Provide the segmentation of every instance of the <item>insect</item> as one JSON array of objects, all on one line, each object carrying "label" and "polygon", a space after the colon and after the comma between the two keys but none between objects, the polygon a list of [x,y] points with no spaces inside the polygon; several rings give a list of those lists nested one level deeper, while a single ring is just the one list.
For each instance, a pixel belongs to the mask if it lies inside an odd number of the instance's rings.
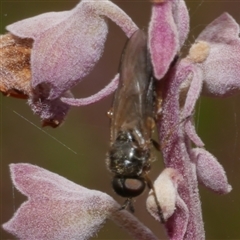
[{"label": "insect", "polygon": [[[135,32],[127,43],[122,58],[120,69],[120,82],[115,94],[111,114],[111,132],[110,147],[107,159],[107,165],[109,169],[114,175],[112,182],[112,187],[117,194],[127,199],[122,207],[123,208],[129,207],[130,211],[135,212],[131,200],[141,194],[144,190],[146,185],[155,192],[152,183],[148,178],[147,174],[150,169],[150,164],[153,159],[151,151],[153,145],[153,141],[151,137],[154,125],[155,104],[154,87],[154,80],[152,76],[152,70],[147,48],[147,39],[145,34],[141,29]],[[157,203],[159,209],[161,221],[164,222],[162,212],[159,203]]]}]

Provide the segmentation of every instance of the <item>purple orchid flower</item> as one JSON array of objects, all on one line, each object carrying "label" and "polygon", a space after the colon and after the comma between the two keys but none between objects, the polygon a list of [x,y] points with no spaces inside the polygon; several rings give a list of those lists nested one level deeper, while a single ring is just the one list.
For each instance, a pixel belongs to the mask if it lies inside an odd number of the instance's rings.
[{"label": "purple orchid flower", "polygon": [[[227,97],[238,93],[240,81],[240,49],[239,26],[229,14],[225,13],[209,24],[196,40],[185,59],[175,60],[185,40],[189,30],[189,18],[184,1],[170,0],[160,1],[153,3],[152,16],[149,29],[149,48],[155,77],[158,81],[158,90],[162,103],[157,124],[166,169],[161,173],[153,185],[166,222],[164,225],[171,240],[180,240],[205,239],[205,235],[202,217],[200,198],[198,190],[198,182],[215,192],[221,194],[225,194],[231,191],[224,169],[214,156],[204,149],[204,144],[196,132],[193,120],[193,115],[196,102],[201,94],[216,97]],[[74,238],[81,239],[87,239],[96,233],[107,218],[111,218],[121,226],[127,229],[132,236],[137,239],[157,239],[151,232],[125,211],[117,211],[119,205],[106,194],[86,189],[70,182],[63,178],[38,167],[27,164],[11,165],[12,178],[15,185],[22,193],[28,196],[29,200],[21,206],[12,219],[3,226],[6,230],[23,239],[29,239],[36,235],[35,239],[50,239],[43,236],[54,236],[58,239]],[[77,81],[88,73],[101,55],[105,38],[100,34],[98,43],[96,35],[95,43],[101,47],[94,59],[90,58],[91,65],[82,65],[80,58],[73,60],[75,53],[61,50],[63,59],[71,58],[70,62],[76,66],[80,64],[84,70],[76,70],[71,66],[67,65],[73,72],[66,81],[64,77],[65,71],[60,77],[61,81],[52,81],[55,77],[51,63],[60,71],[58,64],[59,59],[53,55],[53,62],[48,63],[44,73],[44,60],[47,61],[47,53],[39,38],[45,39],[45,33],[50,31],[45,24],[55,13],[51,13],[14,24],[8,28],[13,34],[22,37],[15,32],[15,28],[21,33],[34,39],[33,53],[31,60],[35,66],[32,70],[32,85],[34,89],[40,86],[47,89],[46,101],[61,101],[67,104],[76,105],[93,103],[113,91],[117,85],[118,77],[104,89],[97,94],[84,100],[79,100],[63,95],[70,88],[76,85]],[[53,31],[57,30],[62,18],[70,20],[75,24],[66,26],[67,31],[72,37],[71,27],[80,24],[73,19],[77,12],[93,14],[95,18],[90,29],[106,22],[97,14],[101,14],[112,19],[120,14],[114,5],[108,2],[110,7],[106,13],[103,1],[94,2],[94,7],[91,2],[83,1],[73,11],[59,13],[61,17],[56,17]],[[151,190],[147,202],[147,209],[155,219],[159,221],[159,210]],[[128,19],[128,24],[124,25],[122,20],[119,24],[129,36],[138,28]],[[42,35],[35,34],[35,26],[42,26]],[[62,43],[53,35],[54,44],[60,48]],[[56,217],[50,219],[44,216],[50,212]],[[53,203],[57,202],[61,211],[57,212]],[[65,46],[71,47],[71,42],[64,42]],[[36,63],[38,56],[41,61]],[[41,72],[44,78],[39,78]],[[43,50],[38,52],[36,47]],[[78,71],[79,78],[75,79]],[[143,233],[137,235],[142,229]],[[52,50],[50,45],[47,50]]]},{"label": "purple orchid flower", "polygon": [[[205,28],[198,38],[190,50],[189,54],[186,58],[179,61],[169,69],[163,80],[162,97],[162,116],[158,122],[158,126],[161,143],[164,147],[162,148],[163,156],[166,167],[175,169],[184,178],[180,185],[177,185],[177,196],[171,194],[175,201],[175,212],[170,216],[165,225],[170,239],[205,239],[200,200],[198,190],[198,181],[211,190],[220,194],[225,194],[231,192],[231,187],[228,183],[225,171],[216,158],[203,148],[204,144],[196,133],[192,117],[197,99],[199,98],[201,93],[216,97],[224,97],[239,93],[240,75],[240,49],[239,26],[229,14],[224,13]],[[161,199],[161,184],[156,184],[155,186],[159,199]],[[155,203],[155,211],[153,211],[153,206],[148,206],[152,215],[156,217],[157,209]],[[191,148],[191,141],[195,144],[196,148]],[[163,60],[159,58],[155,65]],[[173,130],[169,137],[169,129]]]},{"label": "purple orchid flower", "polygon": [[[123,29],[128,38],[138,29],[134,22],[123,11],[110,1],[97,0],[93,1],[82,0],[75,8],[69,11],[47,13],[17,22],[7,26],[7,30],[17,38],[26,39],[33,39],[33,43],[29,67],[31,64],[31,80],[30,84],[32,88],[29,98],[29,103],[34,113],[38,114],[45,121],[45,125],[51,125],[58,126],[64,119],[69,109],[69,105],[79,106],[93,103],[112,93],[116,88],[118,84],[118,76],[115,77],[105,88],[95,95],[85,99],[75,99],[69,91],[73,87],[79,83],[93,68],[100,58],[103,52],[108,31],[107,22],[108,17]],[[3,68],[2,72],[6,75],[7,70]]]},{"label": "purple orchid flower", "polygon": [[87,189],[68,180],[58,175],[36,166],[29,164],[10,164],[11,176],[15,186],[19,191],[28,197],[28,201],[22,204],[12,219],[3,225],[4,229],[21,239],[49,240],[56,239],[60,240],[69,239],[88,239],[97,234],[108,218],[120,226],[136,239],[153,240],[157,240],[157,237],[145,226],[140,222],[131,214],[125,210],[119,212],[120,205],[107,194],[94,190]]}]

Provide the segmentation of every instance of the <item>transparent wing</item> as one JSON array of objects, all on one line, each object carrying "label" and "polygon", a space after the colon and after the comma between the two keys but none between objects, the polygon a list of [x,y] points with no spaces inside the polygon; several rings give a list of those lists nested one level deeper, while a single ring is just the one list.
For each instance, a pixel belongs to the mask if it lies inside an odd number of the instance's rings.
[{"label": "transparent wing", "polygon": [[144,140],[149,140],[151,136],[151,130],[148,123],[149,118],[153,119],[153,110],[154,106],[153,95],[154,91],[153,86],[153,80],[151,76],[151,66],[147,49],[147,39],[145,33],[141,30],[137,30],[127,43],[122,58],[120,69],[120,79],[119,86],[115,94],[113,105],[113,111],[111,131],[111,141],[113,142],[116,138],[119,131],[124,130],[129,130],[134,131],[138,136]]}]

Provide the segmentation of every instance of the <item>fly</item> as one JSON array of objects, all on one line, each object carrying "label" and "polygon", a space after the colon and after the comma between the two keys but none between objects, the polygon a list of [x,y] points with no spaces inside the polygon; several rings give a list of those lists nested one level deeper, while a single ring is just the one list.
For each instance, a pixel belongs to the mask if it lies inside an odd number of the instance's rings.
[{"label": "fly", "polygon": [[107,159],[107,165],[109,169],[114,175],[112,182],[112,187],[117,194],[127,199],[122,208],[129,207],[130,211],[135,212],[131,200],[141,194],[144,190],[146,185],[153,190],[161,221],[164,222],[163,215],[159,204],[157,200],[154,188],[147,174],[150,169],[150,165],[153,158],[151,151],[153,145],[153,141],[151,137],[154,125],[155,109],[154,84],[154,80],[152,76],[152,70],[147,48],[147,38],[145,34],[142,30],[138,30],[132,35],[125,48],[122,58],[120,69],[120,79],[118,88],[115,94],[111,114],[111,132],[110,147]]}]

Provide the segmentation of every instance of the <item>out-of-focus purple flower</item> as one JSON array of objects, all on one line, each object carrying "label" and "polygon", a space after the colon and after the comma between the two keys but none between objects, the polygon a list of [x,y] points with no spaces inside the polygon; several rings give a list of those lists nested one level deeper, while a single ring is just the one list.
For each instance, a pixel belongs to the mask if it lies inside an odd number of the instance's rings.
[{"label": "out-of-focus purple flower", "polygon": [[[138,28],[128,15],[124,13],[121,9],[111,2],[106,0],[96,0],[92,1],[82,0],[76,7],[69,11],[59,12],[49,12],[8,25],[7,30],[16,37],[23,39],[33,39],[33,43],[29,65],[31,69],[31,79],[30,84],[32,89],[29,102],[34,112],[39,115],[44,121],[46,117],[50,118],[45,121],[45,126],[54,122],[58,125],[63,121],[69,108],[67,105],[72,105],[77,106],[89,104],[97,101],[107,96],[115,90],[118,84],[118,78],[117,76],[103,89],[98,93],[86,99],[75,99],[69,92],[70,88],[78,84],[93,68],[102,55],[108,31],[107,20],[109,18],[122,28],[122,29],[129,38]],[[4,68],[2,71],[10,70]]]},{"label": "out-of-focus purple flower", "polygon": [[[161,144],[165,147],[162,148],[163,156],[166,167],[176,170],[183,177],[183,181],[176,189],[177,193],[172,195],[182,200],[181,205],[175,199],[175,210],[165,224],[170,239],[200,239],[205,239],[202,217],[200,199],[198,191],[198,181],[213,191],[221,194],[225,194],[231,191],[231,187],[228,183],[225,171],[216,158],[203,148],[204,144],[196,132],[192,117],[197,100],[201,94],[216,97],[224,97],[239,93],[240,87],[240,49],[239,26],[229,14],[224,13],[205,28],[189,51],[189,55],[184,59],[180,60],[170,67],[167,73],[164,77],[162,86],[162,108],[161,115],[158,125]],[[163,63],[162,57],[157,57],[152,59],[156,65]],[[157,208],[151,207],[153,217],[157,212]],[[198,147],[191,148],[191,141]],[[160,182],[157,187],[161,188]],[[171,133],[169,137],[169,130]],[[160,189],[159,192],[164,191]]]},{"label": "out-of-focus purple flower", "polygon": [[7,223],[3,224],[3,228],[20,239],[51,240],[55,239],[59,240],[72,239],[88,239],[96,235],[107,219],[110,219],[123,228],[136,239],[153,240],[157,240],[157,237],[146,227],[141,223],[131,214],[126,211],[119,211],[120,207],[109,195],[99,191],[87,189],[68,180],[58,175],[36,166],[28,164],[21,163],[19,164],[11,164],[10,167],[12,180],[16,188],[22,193],[28,197],[28,201],[23,203],[14,215]]}]

